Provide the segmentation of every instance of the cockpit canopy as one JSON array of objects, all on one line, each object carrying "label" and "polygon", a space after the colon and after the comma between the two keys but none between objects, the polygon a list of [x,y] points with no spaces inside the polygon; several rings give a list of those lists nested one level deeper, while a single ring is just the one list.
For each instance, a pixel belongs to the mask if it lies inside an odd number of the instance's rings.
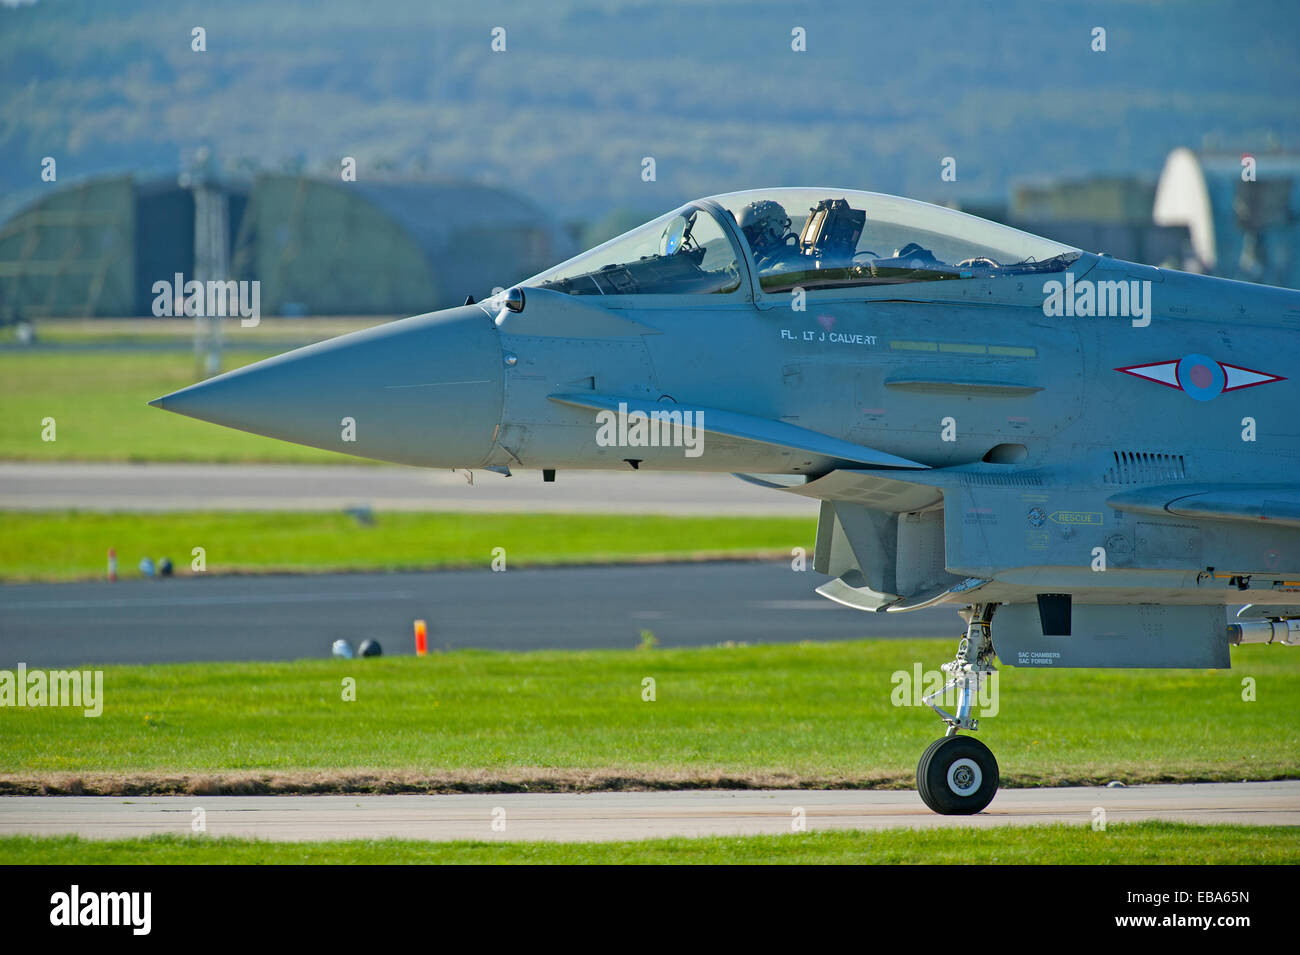
[{"label": "cockpit canopy", "polygon": [[710,208],[707,202],[691,203],[579,255],[523,283],[577,295],[726,293],[738,290],[743,278],[734,236],[720,224],[716,207]]},{"label": "cockpit canopy", "polygon": [[736,291],[752,269],[761,293],[784,293],[797,287],[809,290],[927,281],[998,277],[1063,270],[1080,255],[1080,250],[947,208],[883,194],[820,188],[792,188],[737,192],[695,201],[538,275],[522,284],[580,295],[669,294],[723,294]]}]

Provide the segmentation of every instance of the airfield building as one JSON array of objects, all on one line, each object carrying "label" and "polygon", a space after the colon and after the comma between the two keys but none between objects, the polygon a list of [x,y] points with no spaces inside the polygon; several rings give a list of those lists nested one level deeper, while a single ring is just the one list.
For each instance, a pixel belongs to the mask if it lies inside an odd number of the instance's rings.
[{"label": "airfield building", "polygon": [[181,273],[187,278],[217,278],[212,262],[231,279],[260,280],[262,315],[329,315],[412,314],[450,306],[516,282],[572,255],[575,247],[569,235],[528,200],[496,188],[464,182],[348,182],[269,173],[248,181],[175,179],[140,181],[131,176],[104,177],[55,188],[0,226],[0,321],[58,316],[150,316],[154,283]]},{"label": "airfield building", "polygon": [[1154,219],[1157,224],[1183,226],[1190,232],[1192,252],[1188,267],[1222,277],[1300,289],[1300,154],[1273,151],[1254,154],[1197,152],[1181,147],[1168,154],[1154,197]]}]

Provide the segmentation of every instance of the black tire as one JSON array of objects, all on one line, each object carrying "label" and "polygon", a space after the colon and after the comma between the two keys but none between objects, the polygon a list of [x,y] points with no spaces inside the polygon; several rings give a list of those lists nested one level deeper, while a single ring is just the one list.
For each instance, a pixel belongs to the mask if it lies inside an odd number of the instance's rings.
[{"label": "black tire", "polygon": [[917,787],[923,801],[931,810],[944,815],[968,815],[978,813],[987,807],[996,793],[999,782],[999,768],[993,754],[983,743],[971,737],[954,735],[935,740],[923,753],[917,768]]}]

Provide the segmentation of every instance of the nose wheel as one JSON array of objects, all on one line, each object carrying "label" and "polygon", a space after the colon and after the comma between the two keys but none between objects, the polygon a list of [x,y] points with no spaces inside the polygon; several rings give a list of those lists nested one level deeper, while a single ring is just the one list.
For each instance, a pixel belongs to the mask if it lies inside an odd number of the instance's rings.
[{"label": "nose wheel", "polygon": [[932,811],[947,815],[968,815],[980,812],[991,802],[998,788],[999,770],[995,757],[983,743],[973,738],[953,735],[938,739],[925,750],[917,767],[917,787],[923,801]]},{"label": "nose wheel", "polygon": [[[982,682],[994,672],[991,620],[996,604],[987,604],[966,608],[967,632],[960,642],[955,659],[941,667],[951,677],[942,689],[924,698],[948,726],[947,735],[931,744],[922,755],[917,768],[917,789],[924,803],[933,811],[947,815],[969,815],[982,811],[993,799],[999,785],[999,766],[988,746],[971,737],[956,735],[959,729],[978,730],[978,720],[971,716]],[[935,700],[951,689],[957,690],[957,712],[950,713],[935,704]]]}]

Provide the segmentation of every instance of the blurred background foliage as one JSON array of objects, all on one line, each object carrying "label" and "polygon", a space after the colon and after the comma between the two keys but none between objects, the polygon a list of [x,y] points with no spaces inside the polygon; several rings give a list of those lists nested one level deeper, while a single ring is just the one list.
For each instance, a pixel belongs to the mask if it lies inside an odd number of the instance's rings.
[{"label": "blurred background foliage", "polygon": [[[1105,2],[1083,5],[1011,0],[997,4],[829,2],[806,6],[763,0],[502,3],[389,0],[383,3],[148,0],[38,2],[7,5],[0,18],[0,219],[40,191],[40,158],[57,156],[60,180],[112,172],[171,172],[199,145],[209,144],[227,172],[310,171],[337,175],[341,156],[357,157],[360,179],[389,175],[467,179],[514,189],[565,221],[594,220],[615,207],[658,212],[694,196],[773,184],[835,184],[936,200],[1004,196],[1017,180],[1142,171],[1154,176],[1171,147],[1238,149],[1300,142],[1300,27],[1289,3]],[[957,182],[938,179],[943,156],[957,158]],[[1107,52],[1091,51],[1092,27],[1107,28]],[[505,27],[507,52],[491,52],[491,29]],[[806,29],[807,53],[791,52],[791,30]],[[191,51],[191,29],[205,28],[207,53]],[[641,180],[644,156],[656,157],[657,182]]]}]

